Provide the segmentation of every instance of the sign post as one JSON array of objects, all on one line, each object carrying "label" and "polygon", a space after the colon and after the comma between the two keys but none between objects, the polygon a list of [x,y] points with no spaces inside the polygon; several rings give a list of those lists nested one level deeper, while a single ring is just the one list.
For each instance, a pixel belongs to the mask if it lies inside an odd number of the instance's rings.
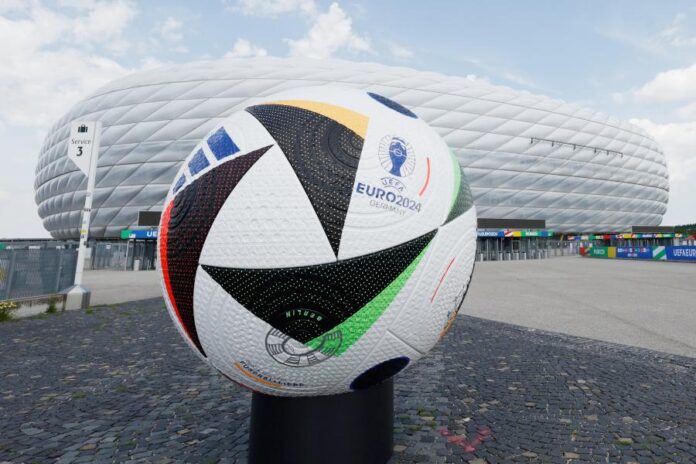
[{"label": "sign post", "polygon": [[73,121],[68,141],[68,156],[87,177],[87,186],[80,230],[80,239],[74,285],[67,294],[66,308],[70,310],[89,307],[90,291],[82,286],[86,246],[88,238],[94,189],[100,144],[101,122],[97,121]]}]

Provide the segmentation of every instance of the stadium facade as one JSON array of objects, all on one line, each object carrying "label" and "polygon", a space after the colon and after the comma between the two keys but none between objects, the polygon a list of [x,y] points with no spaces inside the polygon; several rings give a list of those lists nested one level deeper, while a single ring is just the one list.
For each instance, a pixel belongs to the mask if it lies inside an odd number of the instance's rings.
[{"label": "stadium facade", "polygon": [[545,219],[547,228],[560,232],[625,231],[632,225],[659,225],[666,210],[669,188],[666,160],[658,144],[641,128],[576,105],[471,79],[378,64],[343,61],[278,58],[256,58],[196,62],[137,73],[110,83],[76,105],[52,127],[41,150],[36,171],[35,197],[45,228],[56,238],[78,238],[86,180],[67,156],[67,140],[72,120],[101,120],[103,128],[90,235],[95,238],[118,237],[122,230],[135,226],[139,211],[159,211],[178,167],[193,148],[220,120],[264,97],[285,89],[311,85],[333,84],[361,88],[387,96],[410,108],[439,132],[457,156],[469,180],[480,218]]}]

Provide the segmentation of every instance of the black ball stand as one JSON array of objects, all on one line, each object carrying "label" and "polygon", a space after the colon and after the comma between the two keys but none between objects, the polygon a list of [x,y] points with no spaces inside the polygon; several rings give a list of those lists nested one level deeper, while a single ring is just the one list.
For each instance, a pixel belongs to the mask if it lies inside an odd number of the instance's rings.
[{"label": "black ball stand", "polygon": [[249,449],[249,464],[327,464],[385,464],[393,453],[393,379],[388,380],[366,389],[338,395],[311,397],[279,397],[253,393],[252,400]]}]

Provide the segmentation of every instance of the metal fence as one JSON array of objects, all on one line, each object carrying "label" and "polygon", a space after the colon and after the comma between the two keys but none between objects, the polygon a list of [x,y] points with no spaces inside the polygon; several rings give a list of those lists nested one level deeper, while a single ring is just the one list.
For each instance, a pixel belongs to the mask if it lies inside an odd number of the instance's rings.
[{"label": "metal fence", "polygon": [[91,252],[90,269],[95,270],[105,269],[118,270],[126,270],[128,255],[130,254],[128,242],[94,242],[90,244]]},{"label": "metal fence", "polygon": [[44,249],[10,249],[0,250],[0,300],[6,300],[53,294],[73,286],[77,256],[77,249]]},{"label": "metal fence", "polygon": [[579,248],[577,243],[549,238],[538,238],[520,239],[497,237],[490,238],[479,238],[477,242],[476,261],[505,261],[518,260],[545,259],[555,257],[577,255]]},{"label": "metal fence", "polygon": [[91,255],[89,265],[89,269],[96,270],[106,269],[117,270],[151,270],[156,268],[156,241],[152,240],[130,240],[126,242],[94,242],[90,243]]}]

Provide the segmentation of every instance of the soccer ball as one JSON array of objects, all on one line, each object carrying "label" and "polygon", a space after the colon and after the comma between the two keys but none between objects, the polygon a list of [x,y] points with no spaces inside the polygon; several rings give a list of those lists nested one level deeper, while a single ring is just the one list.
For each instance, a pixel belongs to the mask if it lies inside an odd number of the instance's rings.
[{"label": "soccer ball", "polygon": [[172,321],[193,350],[206,362],[228,378],[255,391],[273,395],[300,396],[335,394],[369,387],[389,378],[428,352],[452,324],[463,301],[472,272],[476,243],[476,215],[469,187],[458,162],[439,135],[409,109],[379,94],[340,87],[324,86],[292,90],[259,100],[220,123],[198,144],[182,166],[168,194],[161,219],[158,247],[163,295]]}]

